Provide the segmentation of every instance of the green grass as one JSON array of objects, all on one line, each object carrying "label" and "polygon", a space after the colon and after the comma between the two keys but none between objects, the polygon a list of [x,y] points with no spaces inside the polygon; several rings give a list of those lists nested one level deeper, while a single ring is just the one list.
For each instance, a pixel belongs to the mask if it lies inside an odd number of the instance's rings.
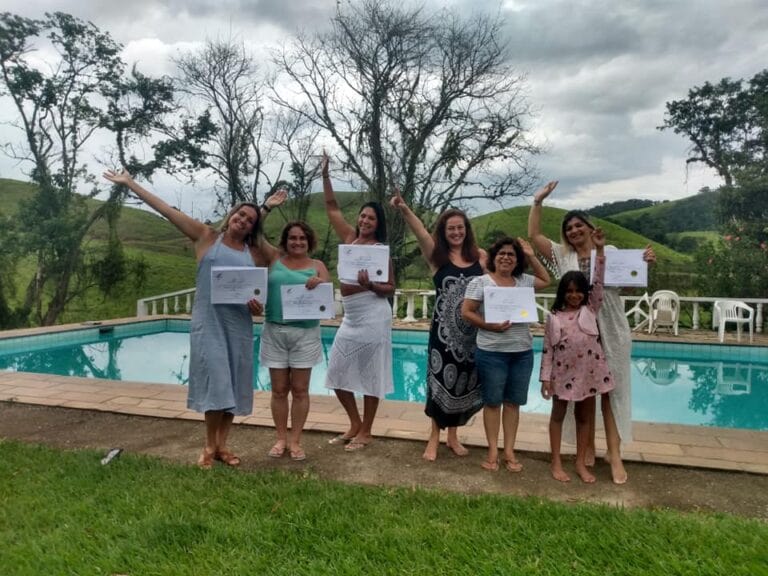
[{"label": "green grass", "polygon": [[5,576],[48,574],[174,574],[275,574],[298,575],[347,574],[474,574],[585,575],[766,574],[768,527],[764,523],[730,516],[622,509],[590,505],[569,505],[497,495],[465,495],[432,491],[353,486],[313,478],[311,474],[249,473],[220,469],[206,472],[145,457],[126,455],[106,466],[99,465],[99,454],[90,451],[64,452],[7,441],[0,445],[0,565]]}]

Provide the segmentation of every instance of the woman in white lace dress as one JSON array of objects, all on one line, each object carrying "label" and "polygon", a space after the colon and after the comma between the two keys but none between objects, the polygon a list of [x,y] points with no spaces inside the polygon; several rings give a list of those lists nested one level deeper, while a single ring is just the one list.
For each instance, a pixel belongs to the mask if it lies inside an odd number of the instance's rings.
[{"label": "woman in white lace dress", "polygon": [[[372,425],[381,398],[393,391],[391,324],[392,312],[388,299],[395,291],[393,268],[390,261],[388,282],[372,281],[365,269],[358,272],[357,282],[342,281],[340,287],[345,317],[335,337],[330,355],[326,381],[326,387],[334,390],[350,421],[349,430],[330,441],[335,444],[344,444],[346,451],[355,451],[366,447],[372,440]],[[386,224],[382,207],[376,202],[366,203],[360,210],[355,227],[346,222],[334,195],[330,178],[328,157],[324,154],[321,168],[326,211],[330,222],[342,244],[374,245],[386,243]],[[363,416],[360,415],[355,398],[355,392],[363,395]]]},{"label": "woman in white lace dress", "polygon": [[[631,400],[630,363],[632,342],[630,329],[618,289],[605,287],[604,300],[598,315],[600,337],[607,361],[615,381],[615,389],[609,393],[601,395],[600,405],[603,416],[607,446],[606,461],[610,464],[613,481],[618,484],[627,482],[627,474],[621,458],[621,442],[631,442]],[[594,248],[590,233],[594,228],[587,215],[580,211],[571,211],[564,216],[561,227],[561,243],[555,242],[543,235],[541,228],[541,207],[543,202],[555,188],[558,182],[553,180],[536,192],[529,215],[528,234],[536,250],[553,263],[555,275],[559,278],[565,273],[572,270],[581,270],[589,279],[591,250]],[[587,454],[587,464],[594,464],[594,424],[593,420]],[[655,255],[651,247],[647,245],[644,257],[647,262],[655,262]]]}]

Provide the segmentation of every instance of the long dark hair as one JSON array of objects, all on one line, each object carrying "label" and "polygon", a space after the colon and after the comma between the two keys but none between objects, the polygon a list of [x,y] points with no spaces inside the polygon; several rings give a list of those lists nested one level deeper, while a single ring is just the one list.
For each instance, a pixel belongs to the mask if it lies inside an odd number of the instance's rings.
[{"label": "long dark hair", "polygon": [[567,247],[572,250],[575,248],[568,242],[566,234],[566,229],[568,222],[574,218],[580,220],[588,227],[594,231],[595,227],[590,220],[589,216],[586,212],[579,210],[573,210],[566,213],[563,218],[561,225],[561,241],[562,245]]},{"label": "long dark hair", "polygon": [[[387,234],[385,213],[382,207],[378,202],[371,201],[362,205],[358,213],[358,216],[365,208],[369,207],[373,209],[376,215],[377,221],[377,226],[374,235],[377,241],[381,243],[387,243]],[[355,236],[359,237],[359,228],[356,224],[355,231]]]},{"label": "long dark hair", "polygon": [[432,235],[434,246],[431,258],[433,264],[437,269],[449,263],[450,259],[450,247],[447,240],[446,233],[447,222],[450,218],[458,216],[462,218],[465,228],[465,237],[461,249],[463,259],[469,262],[474,262],[478,260],[480,255],[469,219],[463,211],[451,208],[441,213],[435,225],[434,231]]},{"label": "long dark hair", "polygon": [[495,258],[503,246],[512,245],[516,255],[516,265],[512,272],[512,276],[518,276],[523,273],[527,265],[526,257],[521,245],[515,238],[509,237],[502,237],[495,242],[488,250],[488,254],[486,267],[489,272],[496,272],[495,262]]},{"label": "long dark hair", "polygon": [[565,297],[568,287],[571,283],[575,284],[578,290],[583,293],[584,297],[579,306],[587,305],[590,289],[590,285],[585,275],[580,271],[573,270],[565,273],[561,278],[558,286],[554,303],[551,309],[552,312],[557,312],[565,309]]},{"label": "long dark hair", "polygon": [[246,245],[253,246],[257,237],[261,232],[261,212],[260,208],[257,204],[250,202],[240,202],[230,209],[225,218],[220,228],[220,232],[224,232],[228,229],[230,218],[243,207],[246,206],[252,207],[255,211],[257,216],[252,228],[250,232],[245,236],[244,241]]}]

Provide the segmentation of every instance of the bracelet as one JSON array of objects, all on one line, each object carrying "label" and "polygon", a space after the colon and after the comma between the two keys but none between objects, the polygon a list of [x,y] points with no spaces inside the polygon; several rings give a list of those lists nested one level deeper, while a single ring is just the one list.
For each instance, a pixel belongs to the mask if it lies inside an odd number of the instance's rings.
[{"label": "bracelet", "polygon": [[540,206],[542,205],[542,201],[540,200],[534,199],[533,204],[535,206]]},{"label": "bracelet", "polygon": [[267,213],[271,212],[271,208],[265,203],[264,203],[260,206],[261,210],[262,210]]}]

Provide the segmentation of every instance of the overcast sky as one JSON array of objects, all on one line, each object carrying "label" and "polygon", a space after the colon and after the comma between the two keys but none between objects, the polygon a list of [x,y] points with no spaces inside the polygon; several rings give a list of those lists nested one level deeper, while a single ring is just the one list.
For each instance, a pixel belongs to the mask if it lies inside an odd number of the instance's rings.
[{"label": "overcast sky", "polygon": [[[453,5],[461,14],[476,11],[500,12],[505,19],[512,64],[527,78],[528,100],[537,113],[531,124],[535,138],[545,149],[536,162],[543,181],[558,178],[561,183],[552,198],[553,206],[586,208],[605,202],[633,198],[658,200],[675,199],[695,194],[704,185],[716,186],[720,183],[714,173],[702,167],[685,167],[688,142],[672,133],[655,130],[663,121],[666,101],[684,98],[689,88],[726,77],[749,78],[768,65],[768,3],[764,0],[505,0],[457,0],[442,2],[425,0],[425,6]],[[125,58],[150,74],[172,73],[169,57],[203,42],[207,38],[238,36],[258,52],[275,45],[299,29],[310,31],[326,25],[335,10],[336,0],[59,0],[3,0],[2,10],[37,18],[46,11],[61,10],[91,21],[125,46]],[[183,208],[205,213],[213,201],[168,178],[157,181],[157,191]],[[0,158],[0,177],[22,177],[18,167]]]}]

